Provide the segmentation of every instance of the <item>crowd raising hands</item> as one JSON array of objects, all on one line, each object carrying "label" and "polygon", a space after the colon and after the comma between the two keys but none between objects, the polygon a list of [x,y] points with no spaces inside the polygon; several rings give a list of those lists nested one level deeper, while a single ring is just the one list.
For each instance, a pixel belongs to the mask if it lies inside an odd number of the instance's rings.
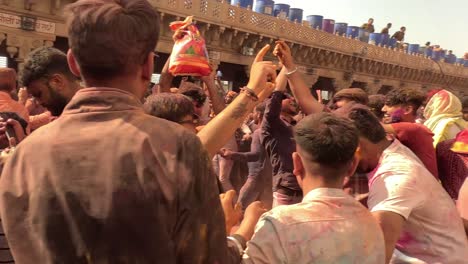
[{"label": "crowd raising hands", "polygon": [[[162,70],[160,82],[152,87],[150,82],[154,67],[154,48],[158,42],[160,17],[147,0],[79,0],[67,6],[66,11],[70,49],[66,54],[54,48],[43,47],[31,52],[18,75],[11,69],[0,69],[0,142],[1,146],[0,219],[11,255],[0,255],[0,260],[18,263],[359,263],[467,263],[468,257],[468,194],[467,171],[468,135],[467,127],[468,99],[460,100],[448,90],[438,90],[429,97],[409,88],[396,89],[378,100],[370,100],[366,92],[357,88],[344,89],[336,93],[328,106],[315,98],[295,63],[288,44],[282,40],[260,48],[252,63],[248,83],[237,92],[224,90],[215,70],[198,78],[186,78],[177,86],[169,59]],[[189,23],[176,29],[172,39],[177,42],[190,35]],[[22,86],[14,100],[17,79]]]}]

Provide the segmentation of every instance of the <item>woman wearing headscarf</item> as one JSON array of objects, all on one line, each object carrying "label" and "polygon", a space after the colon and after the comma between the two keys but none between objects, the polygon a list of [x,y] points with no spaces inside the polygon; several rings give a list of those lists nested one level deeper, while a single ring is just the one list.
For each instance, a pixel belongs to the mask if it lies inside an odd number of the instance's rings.
[{"label": "woman wearing headscarf", "polygon": [[426,119],[424,125],[430,129],[434,134],[434,147],[436,147],[439,142],[455,138],[457,134],[468,126],[467,122],[462,117],[462,105],[460,100],[450,92],[446,90],[442,90],[433,96],[427,104],[424,111],[424,116]]},{"label": "woman wearing headscarf", "polygon": [[468,128],[458,134],[456,138],[442,142],[436,148],[439,177],[443,186],[449,194],[454,200],[457,200],[459,195],[459,191],[468,174]]}]

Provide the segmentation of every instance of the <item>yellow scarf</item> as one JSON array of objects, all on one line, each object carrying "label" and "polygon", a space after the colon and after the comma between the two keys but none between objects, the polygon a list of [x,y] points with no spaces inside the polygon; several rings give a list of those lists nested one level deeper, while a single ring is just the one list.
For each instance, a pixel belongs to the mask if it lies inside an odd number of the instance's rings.
[{"label": "yellow scarf", "polygon": [[436,147],[439,142],[450,139],[449,132],[449,126],[455,125],[462,130],[468,127],[468,123],[462,119],[462,105],[460,100],[450,92],[445,90],[442,90],[433,96],[426,106],[424,113],[425,118],[427,119],[424,124],[427,127],[434,133],[434,147]]}]

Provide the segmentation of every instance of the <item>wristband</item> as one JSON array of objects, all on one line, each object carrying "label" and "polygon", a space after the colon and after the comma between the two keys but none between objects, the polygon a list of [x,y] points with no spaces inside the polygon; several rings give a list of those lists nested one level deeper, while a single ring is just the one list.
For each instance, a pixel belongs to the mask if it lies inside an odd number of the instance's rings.
[{"label": "wristband", "polygon": [[290,72],[287,72],[286,75],[288,77],[297,72],[298,71],[298,67],[294,67],[296,68]]},{"label": "wristband", "polygon": [[[227,239],[233,242],[236,246],[238,250],[240,255],[242,256],[246,247],[246,243],[244,239],[238,235],[234,234],[235,235],[229,236],[228,235]],[[238,238],[240,237],[241,239]],[[241,240],[243,241],[238,241]],[[243,242],[245,243],[242,243]]]},{"label": "wristband", "polygon": [[254,101],[258,101],[259,99],[255,92],[250,88],[248,88],[247,86],[243,88],[241,88],[242,93],[243,92]]}]

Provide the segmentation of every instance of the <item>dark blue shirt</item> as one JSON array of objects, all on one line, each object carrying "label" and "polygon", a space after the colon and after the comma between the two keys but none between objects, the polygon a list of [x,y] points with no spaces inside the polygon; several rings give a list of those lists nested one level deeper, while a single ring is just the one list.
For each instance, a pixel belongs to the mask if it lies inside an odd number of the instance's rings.
[{"label": "dark blue shirt", "polygon": [[280,187],[297,191],[301,191],[296,178],[293,172],[293,166],[292,155],[296,150],[293,138],[293,126],[285,120],[281,119],[281,113],[282,101],[285,97],[284,93],[279,91],[275,91],[267,102],[264,116],[261,128],[261,138],[262,144],[270,158],[273,174],[273,190],[275,191]]}]

